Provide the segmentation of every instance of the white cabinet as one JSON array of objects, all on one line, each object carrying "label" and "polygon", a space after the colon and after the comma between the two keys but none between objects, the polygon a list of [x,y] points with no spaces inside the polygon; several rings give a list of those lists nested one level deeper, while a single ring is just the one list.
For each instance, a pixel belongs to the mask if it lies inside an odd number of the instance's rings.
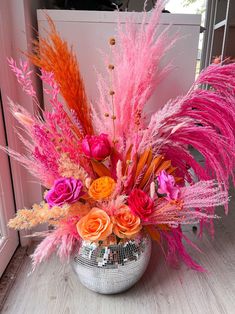
[{"label": "white cabinet", "polygon": [[[108,41],[111,36],[115,36],[116,30],[117,12],[76,11],[58,10],[48,10],[47,12],[54,22],[63,39],[67,40],[68,43],[72,45],[77,55],[89,98],[92,102],[96,101],[98,93],[96,85],[96,75],[95,68],[98,72],[105,73],[105,67],[100,50],[107,52],[109,51]],[[169,32],[173,35],[179,37],[178,41],[168,54],[165,60],[162,61],[162,67],[168,59],[172,61],[173,69],[166,79],[158,86],[154,95],[148,105],[148,111],[151,112],[155,111],[170,98],[183,94],[188,90],[195,78],[195,72],[200,26],[200,15],[172,14],[164,13],[160,22],[163,28],[170,24]],[[43,34],[48,28],[46,17],[43,11],[38,10],[38,15],[39,33]],[[143,13],[120,12],[119,17],[122,24],[130,15],[134,15],[136,21],[139,25],[142,19]]]}]

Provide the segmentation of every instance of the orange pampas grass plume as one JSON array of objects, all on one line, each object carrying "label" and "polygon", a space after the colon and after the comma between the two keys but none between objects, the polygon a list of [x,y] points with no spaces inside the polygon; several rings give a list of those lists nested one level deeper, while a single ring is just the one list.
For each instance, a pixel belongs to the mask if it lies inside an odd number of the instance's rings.
[{"label": "orange pampas grass plume", "polygon": [[38,67],[42,68],[46,71],[54,73],[54,77],[60,88],[60,92],[64,98],[69,109],[73,110],[76,114],[83,129],[85,134],[93,134],[93,128],[90,113],[90,108],[85,91],[84,84],[79,69],[78,63],[76,57],[71,48],[69,48],[67,42],[62,40],[51,18],[47,14],[47,18],[50,28],[47,39],[39,36],[39,40],[34,41],[34,52],[27,54],[32,63]]}]

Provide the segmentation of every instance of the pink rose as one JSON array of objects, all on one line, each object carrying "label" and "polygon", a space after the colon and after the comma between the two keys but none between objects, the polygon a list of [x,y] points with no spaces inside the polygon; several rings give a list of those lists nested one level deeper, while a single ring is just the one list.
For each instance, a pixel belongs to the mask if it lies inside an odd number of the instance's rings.
[{"label": "pink rose", "polygon": [[93,136],[88,135],[83,139],[82,144],[82,148],[83,152],[87,157],[96,159],[97,160],[102,160],[109,156],[111,152],[111,148],[110,143],[108,139],[108,135],[106,134],[101,134],[97,136],[93,135]]},{"label": "pink rose", "polygon": [[171,175],[167,174],[165,170],[162,170],[157,178],[158,184],[158,193],[161,194],[166,194],[165,198],[168,200],[174,200],[178,198],[180,189],[176,186],[174,177]]},{"label": "pink rose", "polygon": [[148,221],[149,216],[153,213],[154,209],[154,203],[153,201],[146,193],[139,189],[133,189],[128,198],[128,204],[132,212],[136,215],[142,219],[140,220]]},{"label": "pink rose", "polygon": [[73,178],[61,178],[55,181],[53,186],[46,195],[45,198],[50,207],[63,205],[65,203],[71,204],[77,202],[82,195],[84,194],[83,191],[83,185],[81,181]]}]

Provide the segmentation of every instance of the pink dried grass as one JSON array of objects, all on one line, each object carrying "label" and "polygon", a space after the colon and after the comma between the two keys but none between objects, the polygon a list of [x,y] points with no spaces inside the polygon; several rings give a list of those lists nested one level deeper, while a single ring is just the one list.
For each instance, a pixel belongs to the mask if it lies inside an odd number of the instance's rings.
[{"label": "pink dried grass", "polygon": [[[201,220],[208,221],[214,218],[219,218],[211,212],[211,208],[222,205],[226,204],[228,201],[227,193],[224,191],[222,191],[216,182],[212,180],[208,181],[200,181],[193,185],[189,186],[181,187],[180,192],[179,200],[175,201],[169,201],[160,199],[156,199],[156,205],[154,213],[149,219],[146,224],[160,225],[165,224],[172,227],[178,227],[179,225],[199,223]],[[200,207],[200,211],[196,209]]]},{"label": "pink dried grass", "polygon": [[28,61],[26,61],[20,60],[19,65],[18,67],[16,62],[13,58],[9,58],[8,61],[8,63],[11,69],[15,75],[19,84],[21,85],[24,92],[30,96],[35,97],[36,97],[36,93],[33,87],[32,81],[31,78],[32,70],[30,70]]},{"label": "pink dried grass", "polygon": [[33,270],[40,264],[45,261],[49,259],[53,253],[57,252],[58,257],[60,258],[61,262],[68,261],[76,245],[79,245],[80,238],[76,230],[75,217],[66,222],[62,223],[60,227],[52,232],[51,234],[47,235],[45,239],[38,245],[35,251],[31,256],[32,260]]},{"label": "pink dried grass", "polygon": [[[26,148],[27,154],[23,155],[10,149],[5,149],[11,156],[23,164],[33,175],[37,177],[44,186],[50,187],[56,179],[60,177],[58,161],[62,153],[67,153],[73,162],[80,164],[89,172],[92,172],[88,164],[82,154],[80,138],[76,132],[76,128],[72,120],[58,99],[59,89],[53,74],[42,70],[41,78],[45,85],[44,91],[50,95],[50,103],[52,107],[52,112],[42,112],[42,116],[34,117],[30,114],[22,106],[17,105],[10,101],[11,109],[15,117],[23,127],[25,135],[17,132],[20,139]],[[9,62],[12,69],[26,93],[37,99],[32,89],[31,80],[31,71],[28,71],[28,63],[20,61],[20,67],[18,67],[12,58]]]},{"label": "pink dried grass", "polygon": [[216,206],[220,206],[226,204],[228,201],[228,199],[226,191],[221,190],[221,188],[219,187],[217,182],[213,180],[209,180],[207,181],[200,181],[190,186],[186,186],[181,188],[180,191],[180,196],[183,200],[185,209],[186,208],[192,208],[190,209],[198,208],[202,208],[204,209]]},{"label": "pink dried grass", "polygon": [[161,31],[159,24],[159,20],[166,1],[162,0],[157,1],[156,7],[153,11],[150,20],[146,25],[146,13],[145,11],[141,25],[136,25],[133,19],[128,20],[123,30],[120,20],[118,23],[117,46],[112,47],[112,57],[115,67],[111,75],[113,74],[113,87],[115,94],[113,99],[114,103],[114,113],[116,118],[115,122],[116,126],[114,135],[113,120],[103,116],[105,112],[112,114],[112,110],[111,99],[109,93],[110,87],[107,82],[102,76],[98,75],[98,87],[100,95],[98,103],[100,113],[94,112],[93,117],[97,130],[110,134],[111,138],[116,137],[119,141],[119,147],[123,146],[126,137],[128,144],[132,143],[135,136],[135,132],[144,125],[144,116],[143,109],[146,103],[153,93],[160,80],[164,77],[169,70],[170,66],[165,66],[163,69],[159,66],[165,54],[175,42],[177,38],[170,38],[167,36],[168,28]]},{"label": "pink dried grass", "polygon": [[161,239],[161,247],[163,248],[167,262],[172,266],[178,268],[179,266],[180,261],[182,261],[191,269],[193,269],[200,272],[205,272],[206,270],[191,258],[191,257],[187,252],[184,246],[183,241],[184,239],[187,244],[191,246],[195,249],[202,253],[198,247],[184,235],[180,227],[176,228],[174,228],[169,231],[160,231]]},{"label": "pink dried grass", "polygon": [[[186,179],[187,181],[192,182],[193,178],[188,170],[192,168],[199,180],[216,179],[220,187],[227,193],[229,186],[229,177],[233,175],[235,159],[235,77],[235,64],[225,65],[226,66],[213,65],[204,70],[199,76],[197,80],[190,90],[187,95],[168,102],[165,107],[152,116],[148,128],[143,132],[143,136],[138,149],[142,152],[151,145],[154,149],[155,154],[164,154],[166,158],[171,160],[173,165],[178,168],[178,174]],[[202,155],[204,159],[204,165],[199,163],[188,148],[192,147]]]}]

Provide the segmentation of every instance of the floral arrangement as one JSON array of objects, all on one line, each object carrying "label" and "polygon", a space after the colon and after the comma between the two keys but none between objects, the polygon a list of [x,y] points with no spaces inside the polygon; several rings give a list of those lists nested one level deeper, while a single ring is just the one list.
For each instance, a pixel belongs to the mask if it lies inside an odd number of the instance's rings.
[{"label": "floral arrangement", "polygon": [[[48,18],[50,30],[46,38],[42,37],[35,42],[34,51],[27,54],[30,61],[40,68],[44,91],[50,98],[51,111],[43,111],[40,106],[31,79],[31,72],[28,61],[22,61],[18,66],[14,60],[9,59],[10,66],[26,93],[32,97],[38,106],[38,116],[32,116],[21,106],[11,102],[11,111],[27,133],[23,136],[19,134],[20,139],[27,148],[27,155],[22,155],[8,148],[8,153],[22,163],[45,187],[44,201],[30,209],[22,209],[18,211],[16,217],[10,220],[9,226],[16,229],[30,229],[40,224],[47,223],[52,227],[42,234],[45,237],[36,249],[32,257],[34,268],[54,252],[63,260],[67,260],[82,240],[100,243],[125,241],[146,232],[161,246],[168,261],[176,265],[180,259],[191,268],[201,271],[205,270],[189,256],[183,244],[183,240],[194,246],[182,231],[182,225],[200,223],[200,234],[207,226],[213,235],[213,219],[217,218],[215,211],[215,206],[224,205],[227,214],[228,208],[228,199],[229,178],[233,175],[235,156],[235,64],[213,64],[200,73],[196,81],[186,95],[170,100],[164,107],[147,119],[144,108],[159,82],[171,68],[170,64],[161,69],[160,62],[177,39],[168,37],[168,29],[160,32],[158,23],[165,1],[160,0],[152,13],[149,23],[145,23],[146,13],[139,28],[131,21],[127,21],[124,28],[118,23],[117,37],[109,39],[111,54],[105,57],[108,77],[98,76],[97,84],[100,96],[95,105],[89,102],[74,53],[60,37],[52,21]],[[204,158],[204,163],[197,162],[192,151],[198,151]],[[59,99],[59,93],[64,97],[64,104]]]}]

